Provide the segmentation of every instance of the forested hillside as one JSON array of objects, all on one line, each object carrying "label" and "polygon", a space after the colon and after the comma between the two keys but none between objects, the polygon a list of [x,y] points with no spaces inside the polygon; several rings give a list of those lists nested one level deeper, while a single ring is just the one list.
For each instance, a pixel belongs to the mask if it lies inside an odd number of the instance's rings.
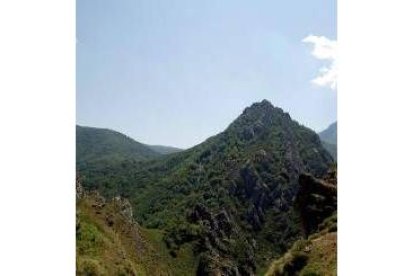
[{"label": "forested hillside", "polygon": [[[324,175],[333,162],[331,155],[324,148],[317,134],[293,120],[281,109],[264,100],[249,107],[223,132],[188,150],[146,160],[130,158],[118,158],[99,166],[78,166],[78,172],[85,188],[89,190],[97,190],[108,199],[120,195],[128,199],[131,204],[135,219],[143,227],[160,231],[163,235],[163,241],[172,258],[179,258],[190,248],[195,260],[193,269],[200,275],[251,275],[264,273],[272,259],[282,256],[301,235],[301,219],[294,207],[294,199],[298,190],[300,173],[308,173],[320,177]],[[90,153],[86,150],[79,152],[81,160]],[[187,275],[193,275],[190,268]]]}]

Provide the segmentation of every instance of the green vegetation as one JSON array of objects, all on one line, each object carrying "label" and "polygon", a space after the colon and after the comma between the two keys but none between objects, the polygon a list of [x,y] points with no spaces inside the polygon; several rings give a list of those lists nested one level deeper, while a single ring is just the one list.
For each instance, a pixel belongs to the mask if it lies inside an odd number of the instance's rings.
[{"label": "green vegetation", "polygon": [[[187,275],[195,275],[192,264],[197,263],[195,267],[199,275],[223,274],[228,275],[243,274],[253,274],[266,268],[271,260],[282,255],[300,236],[300,220],[293,208],[293,202],[298,186],[299,173],[307,172],[320,177],[326,172],[333,160],[329,154],[322,146],[317,134],[293,121],[288,114],[266,101],[252,105],[223,132],[188,150],[142,161],[138,158],[112,158],[103,160],[98,156],[94,157],[94,162],[78,162],[77,169],[83,184],[88,190],[96,189],[108,199],[119,195],[130,200],[134,213],[134,218],[144,227],[161,234],[163,244],[168,252],[168,258],[177,259],[176,263],[186,264]],[[85,160],[84,155],[89,156],[88,147],[84,147],[84,151],[78,151],[78,160]]]},{"label": "green vegetation", "polygon": [[105,163],[109,165],[123,160],[147,160],[161,155],[147,146],[136,141],[123,134],[112,130],[97,128],[80,126],[76,126],[76,158],[77,166],[83,168],[87,167],[91,164]]},{"label": "green vegetation", "polygon": [[77,227],[76,231],[77,251],[77,275],[195,275],[196,261],[191,251],[186,248],[180,251],[176,258],[172,258],[162,239],[163,235],[161,231],[144,229],[128,217],[128,204],[119,198],[106,201],[95,193],[89,193],[77,201]]}]

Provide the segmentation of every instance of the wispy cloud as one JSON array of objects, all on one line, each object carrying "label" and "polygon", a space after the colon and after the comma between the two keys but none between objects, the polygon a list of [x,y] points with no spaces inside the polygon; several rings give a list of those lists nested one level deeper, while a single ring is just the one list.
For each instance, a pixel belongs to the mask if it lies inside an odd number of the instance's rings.
[{"label": "wispy cloud", "polygon": [[319,86],[328,87],[335,91],[337,83],[337,40],[331,40],[323,36],[309,35],[301,41],[307,43],[313,44],[312,54],[315,58],[328,61],[328,64],[319,70],[319,75],[314,79],[311,82]]}]

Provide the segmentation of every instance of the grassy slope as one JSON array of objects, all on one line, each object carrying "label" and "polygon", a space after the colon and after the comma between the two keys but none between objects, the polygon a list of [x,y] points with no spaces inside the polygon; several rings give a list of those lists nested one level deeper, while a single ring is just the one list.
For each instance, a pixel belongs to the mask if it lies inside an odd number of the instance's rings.
[{"label": "grassy slope", "polygon": [[[107,203],[102,208],[98,207],[99,204],[95,196],[87,196],[77,202],[77,275],[194,275],[196,262],[189,248],[183,248],[175,259],[170,256],[166,247],[162,239],[163,235],[161,231],[144,229],[135,223],[129,223],[125,217],[120,214],[117,206],[114,201]],[[111,225],[107,222],[111,220]]]},{"label": "grassy slope", "polygon": [[307,240],[298,240],[284,256],[272,262],[268,270],[264,275],[269,276],[295,275],[304,276],[335,276],[337,273],[337,235],[336,214],[326,220],[321,226],[322,230],[312,235]]}]

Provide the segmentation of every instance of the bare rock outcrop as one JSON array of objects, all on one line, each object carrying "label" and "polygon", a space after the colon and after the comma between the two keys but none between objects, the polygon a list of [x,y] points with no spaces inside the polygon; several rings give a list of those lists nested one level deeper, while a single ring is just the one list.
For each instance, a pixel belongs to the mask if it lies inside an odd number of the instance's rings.
[{"label": "bare rock outcrop", "polygon": [[316,178],[309,174],[301,174],[299,178],[299,188],[295,202],[297,208],[300,214],[305,237],[317,231],[320,224],[327,218],[334,214],[337,209],[337,197],[336,174],[334,178],[329,174],[323,179]]}]

